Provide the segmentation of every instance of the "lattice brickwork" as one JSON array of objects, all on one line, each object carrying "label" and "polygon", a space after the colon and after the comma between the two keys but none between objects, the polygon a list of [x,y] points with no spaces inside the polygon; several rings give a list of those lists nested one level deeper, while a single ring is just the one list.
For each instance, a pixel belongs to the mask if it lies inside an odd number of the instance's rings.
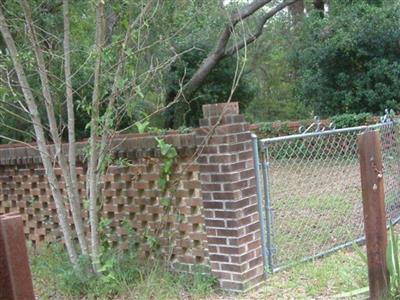
[{"label": "lattice brickwork", "polygon": [[[158,157],[157,151],[119,151],[117,155],[127,158],[131,166],[127,167],[111,166],[104,177],[102,196],[101,218],[103,226],[102,235],[106,235],[114,246],[119,246],[125,249],[133,242],[139,249],[140,257],[146,257],[159,252],[170,257],[172,262],[178,266],[187,269],[194,264],[208,264],[207,244],[205,231],[198,165],[191,163],[191,149],[179,149],[179,157],[176,162],[173,175],[170,180],[173,185],[166,194],[162,195],[158,188],[159,171],[161,161]],[[44,242],[49,242],[61,239],[55,205],[49,188],[44,170],[40,163],[19,163],[7,164],[4,160],[0,167],[0,214],[17,211],[22,215],[24,221],[26,238],[34,245]],[[81,166],[78,170],[79,190],[82,199],[85,199],[85,171]],[[63,193],[66,195],[64,182],[58,169],[58,175]],[[169,199],[172,205],[168,207],[162,205],[159,199]],[[81,205],[85,209],[85,202]],[[85,222],[88,217],[85,213]],[[72,225],[72,216],[70,220]]]}]

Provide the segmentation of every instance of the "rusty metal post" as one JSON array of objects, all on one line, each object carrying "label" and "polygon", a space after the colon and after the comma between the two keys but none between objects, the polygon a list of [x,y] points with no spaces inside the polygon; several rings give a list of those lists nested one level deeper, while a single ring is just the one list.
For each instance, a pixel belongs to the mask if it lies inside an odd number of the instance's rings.
[{"label": "rusty metal post", "polygon": [[379,133],[375,131],[370,131],[364,133],[359,136],[358,141],[360,156],[360,165],[362,189],[364,222],[365,229],[368,264],[368,271],[370,294],[370,299],[385,299],[388,289],[389,277],[386,262],[387,234],[386,227],[386,217],[384,197],[383,167]]},{"label": "rusty metal post", "polygon": [[0,216],[0,299],[21,300],[35,300],[29,264],[29,262],[22,219],[19,215],[12,213]]}]

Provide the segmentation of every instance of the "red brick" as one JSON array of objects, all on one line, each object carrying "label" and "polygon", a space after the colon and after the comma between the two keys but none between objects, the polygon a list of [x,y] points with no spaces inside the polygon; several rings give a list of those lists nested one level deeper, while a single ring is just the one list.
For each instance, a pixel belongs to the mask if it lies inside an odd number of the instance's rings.
[{"label": "red brick", "polygon": [[211,261],[216,262],[229,262],[229,256],[225,255],[211,254],[210,257]]},{"label": "red brick", "polygon": [[216,183],[209,184],[205,183],[203,184],[202,185],[202,191],[222,191],[222,185],[220,184],[214,184]]},{"label": "red brick", "polygon": [[214,182],[226,182],[235,181],[239,180],[239,174],[237,173],[222,173],[218,174],[215,174],[211,175],[211,181]]},{"label": "red brick", "polygon": [[239,235],[239,234],[238,230],[234,229],[219,229],[217,230],[218,236],[235,237]]},{"label": "red brick", "polygon": [[242,271],[242,267],[239,265],[235,264],[231,264],[221,263],[221,270],[228,271],[236,273],[241,273]]},{"label": "red brick", "polygon": [[207,227],[216,227],[225,228],[225,221],[221,220],[213,220],[208,219],[204,221],[206,222],[205,223]]},{"label": "red brick", "polygon": [[244,125],[242,124],[230,124],[226,125],[219,126],[215,129],[215,133],[218,134],[224,134],[235,133],[239,133],[245,131],[244,129]]},{"label": "red brick", "polygon": [[238,200],[240,197],[240,192],[238,191],[234,192],[214,192],[213,195],[213,199],[216,200]]},{"label": "red brick", "polygon": [[237,162],[238,156],[235,154],[220,154],[218,155],[213,155],[208,158],[209,163],[213,164],[214,163],[225,163],[223,164],[229,163],[233,163]]},{"label": "red brick", "polygon": [[227,238],[217,237],[208,237],[208,241],[209,245],[227,245]]},{"label": "red brick", "polygon": [[221,209],[223,208],[223,204],[222,202],[214,201],[204,201],[204,208],[209,209]]},{"label": "red brick", "polygon": [[226,115],[232,115],[230,114],[237,115],[239,112],[239,107],[238,102],[232,102],[230,103],[225,103],[211,104],[203,105],[202,110],[205,118],[209,118],[215,116],[219,116],[223,113]]}]

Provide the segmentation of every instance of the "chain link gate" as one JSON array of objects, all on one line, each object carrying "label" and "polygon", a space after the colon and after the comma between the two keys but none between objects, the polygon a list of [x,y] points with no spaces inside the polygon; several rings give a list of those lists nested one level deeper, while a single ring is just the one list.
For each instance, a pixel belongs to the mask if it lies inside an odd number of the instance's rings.
[{"label": "chain link gate", "polygon": [[253,135],[254,160],[264,258],[265,265],[271,271],[277,271],[296,263],[317,258],[364,241],[362,202],[357,137],[361,133],[367,130],[378,130],[380,134],[384,166],[385,200],[388,219],[397,224],[400,218],[400,125],[390,120],[375,125],[338,129],[325,129],[317,125],[317,131],[309,133],[309,127],[305,133],[272,138],[260,139]]}]

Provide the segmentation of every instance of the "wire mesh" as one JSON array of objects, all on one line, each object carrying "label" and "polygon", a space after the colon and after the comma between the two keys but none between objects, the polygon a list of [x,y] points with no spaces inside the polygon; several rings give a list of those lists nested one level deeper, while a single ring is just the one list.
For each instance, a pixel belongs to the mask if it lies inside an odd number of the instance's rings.
[{"label": "wire mesh", "polygon": [[366,127],[358,127],[299,135],[260,140],[260,156],[263,163],[263,178],[266,222],[270,235],[266,240],[270,241],[267,251],[273,270],[306,259],[320,256],[342,247],[347,246],[363,238],[363,219],[357,136],[366,130],[379,130],[381,134],[381,144],[384,166],[385,195],[388,218],[396,222],[400,214],[400,183],[398,179],[400,174],[400,141],[399,126],[393,122]]}]

